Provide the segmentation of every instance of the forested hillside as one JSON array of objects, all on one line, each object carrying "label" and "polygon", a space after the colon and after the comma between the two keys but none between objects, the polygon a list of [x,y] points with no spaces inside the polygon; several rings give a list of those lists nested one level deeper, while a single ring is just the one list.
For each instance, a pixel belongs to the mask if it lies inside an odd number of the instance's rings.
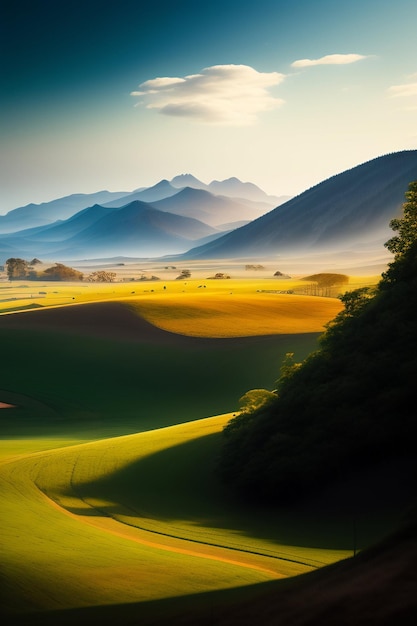
[{"label": "forested hillside", "polygon": [[320,349],[300,365],[287,361],[284,365],[274,393],[260,393],[249,396],[243,411],[225,428],[225,443],[220,467],[223,478],[247,496],[260,497],[274,503],[297,498],[308,492],[319,490],[334,481],[366,468],[408,462],[408,472],[416,472],[415,450],[416,438],[415,376],[417,369],[417,180],[410,184],[403,207],[403,218],[391,220],[390,227],[398,233],[385,244],[395,258],[384,273],[375,293],[363,288],[346,294],[342,297],[345,308],[328,327],[321,340]]}]

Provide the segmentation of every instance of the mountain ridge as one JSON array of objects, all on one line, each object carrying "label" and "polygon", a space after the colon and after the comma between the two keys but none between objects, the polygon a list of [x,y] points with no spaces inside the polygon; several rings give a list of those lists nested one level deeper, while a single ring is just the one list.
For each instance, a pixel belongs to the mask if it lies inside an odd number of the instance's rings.
[{"label": "mountain ridge", "polygon": [[183,257],[188,259],[269,255],[298,250],[336,249],[343,245],[357,245],[372,239],[380,239],[382,243],[390,234],[389,221],[399,215],[409,182],[417,177],[417,150],[409,150],[381,156],[349,169],[321,182],[264,215],[207,245],[190,250]]},{"label": "mountain ridge", "polygon": [[178,252],[188,249],[193,241],[204,239],[222,234],[210,226],[192,218],[160,211],[149,204],[135,200],[120,208],[112,209],[97,205],[81,211],[64,222],[46,228],[35,233],[28,239],[7,235],[4,239],[11,249],[17,250],[16,256],[46,256],[50,257],[65,256],[70,259],[80,255],[115,256],[122,250],[124,254],[140,256],[156,256],[165,252],[166,248]]}]

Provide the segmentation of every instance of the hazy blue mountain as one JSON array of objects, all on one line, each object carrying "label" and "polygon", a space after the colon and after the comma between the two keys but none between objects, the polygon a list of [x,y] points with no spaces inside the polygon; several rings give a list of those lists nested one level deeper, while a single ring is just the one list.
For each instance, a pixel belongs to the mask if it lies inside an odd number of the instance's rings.
[{"label": "hazy blue mountain", "polygon": [[284,251],[307,251],[337,249],[376,240],[382,242],[393,235],[388,222],[400,213],[408,183],[417,178],[417,149],[382,156],[330,178],[315,186],[256,220],[206,245],[189,251],[185,258],[204,258],[277,255]]},{"label": "hazy blue mountain", "polygon": [[103,217],[109,215],[119,209],[106,208],[100,205],[96,204],[93,206],[82,210],[66,220],[48,226],[41,229],[36,229],[36,232],[31,235],[31,240],[39,242],[55,242],[64,241],[76,235],[94,224]]},{"label": "hazy blue mountain", "polygon": [[77,212],[94,204],[102,204],[124,196],[130,192],[118,192],[101,191],[91,194],[75,194],[39,204],[29,204],[23,207],[16,208],[5,215],[0,216],[0,233],[8,233],[43,225],[55,222],[56,220],[69,218]]},{"label": "hazy blue mountain", "polygon": [[96,222],[102,217],[118,209],[111,209],[105,208],[99,205],[95,205],[77,213],[73,216],[66,220],[60,220],[49,225],[27,229],[10,234],[0,235],[0,258],[3,258],[6,251],[5,244],[11,246],[16,253],[12,256],[26,257],[31,256],[47,256],[59,251],[59,244],[79,233]]},{"label": "hazy blue mountain", "polygon": [[135,200],[151,203],[171,196],[178,193],[178,189],[172,186],[169,181],[164,179],[155,185],[148,188],[137,190],[121,198],[105,203],[104,206],[109,207],[120,207]]},{"label": "hazy blue mountain", "polygon": [[260,209],[254,204],[247,205],[245,202],[223,196],[216,196],[206,190],[186,187],[173,196],[151,203],[155,208],[187,217],[192,217],[202,221],[214,227],[225,223],[243,220],[253,220],[268,211],[263,204]]},{"label": "hazy blue mountain", "polygon": [[[216,186],[223,197],[233,197],[233,193],[238,193],[240,197],[233,200],[242,206],[246,204],[252,211],[248,211],[242,208],[244,216],[234,216],[230,221],[239,221],[251,219],[268,211],[271,207],[279,205],[279,198],[268,196],[256,186],[249,183],[242,183],[235,178],[228,181],[215,181],[208,186],[190,174],[178,175],[170,181],[163,179],[154,186],[145,188],[139,188],[132,192],[123,191],[117,192],[101,191],[90,194],[75,194],[39,204],[31,204],[11,210],[5,215],[0,215],[0,234],[13,233],[54,223],[60,220],[66,220],[80,211],[95,204],[109,208],[119,208],[135,200],[150,203],[174,196],[187,187],[200,190],[209,191],[212,195],[216,195],[210,186]],[[188,208],[180,213],[192,217],[197,217],[188,213]]]},{"label": "hazy blue mountain", "polygon": [[194,219],[160,211],[145,203],[136,200],[115,212],[102,218],[76,236],[66,242],[73,250],[83,248],[91,258],[92,253],[132,255],[142,257],[176,253],[184,251],[192,242],[207,236],[216,234],[215,229]]},{"label": "hazy blue mountain", "polygon": [[174,187],[179,188],[177,189],[182,189],[186,187],[190,187],[196,189],[201,189],[208,190],[208,185],[202,182],[192,175],[190,174],[183,174],[175,177],[171,179],[170,184]]},{"label": "hazy blue mountain", "polygon": [[271,206],[275,207],[290,199],[290,196],[269,196],[257,186],[249,182],[242,182],[234,176],[230,178],[222,181],[212,181],[208,186],[208,190],[217,195],[221,195],[231,197],[238,199],[240,198],[257,202],[263,202]]},{"label": "hazy blue mountain", "polygon": [[29,237],[24,237],[17,233],[11,236],[0,237],[0,258],[4,261],[4,254],[23,257],[34,256],[38,257],[75,259],[80,257],[111,256],[120,255],[141,257],[180,253],[190,248],[194,243],[207,237],[220,236],[219,231],[197,220],[157,210],[150,205],[137,200],[119,209],[110,209],[96,205],[79,213],[68,220],[48,228],[40,229]]},{"label": "hazy blue mountain", "polygon": [[241,182],[238,178],[234,177],[221,181],[214,180],[207,185],[199,180],[191,174],[185,174],[174,177],[170,182],[172,186],[179,188],[190,187],[194,189],[199,189],[211,192],[214,195],[225,196],[240,201],[244,200],[253,203],[263,203],[259,208],[263,207],[268,208],[275,207],[290,199],[290,196],[271,196],[266,194],[262,189],[250,182]]}]

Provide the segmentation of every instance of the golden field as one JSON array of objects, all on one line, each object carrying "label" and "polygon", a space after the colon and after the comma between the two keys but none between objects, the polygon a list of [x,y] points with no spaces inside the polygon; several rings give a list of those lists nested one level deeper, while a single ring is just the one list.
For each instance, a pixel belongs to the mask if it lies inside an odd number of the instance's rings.
[{"label": "golden field", "polygon": [[[99,284],[95,283],[24,282],[0,283],[0,314],[48,307],[67,306],[93,302],[121,300],[130,304],[137,313],[152,324],[167,331],[193,336],[210,337],[227,337],[295,333],[322,332],[326,324],[343,308],[337,297],[324,297],[305,295],[308,291],[308,283],[300,278],[290,279],[274,279],[268,278],[208,279],[199,278],[182,280],[124,282]],[[377,284],[379,276],[351,276],[348,284],[334,289],[334,296],[341,292],[362,286]]]}]

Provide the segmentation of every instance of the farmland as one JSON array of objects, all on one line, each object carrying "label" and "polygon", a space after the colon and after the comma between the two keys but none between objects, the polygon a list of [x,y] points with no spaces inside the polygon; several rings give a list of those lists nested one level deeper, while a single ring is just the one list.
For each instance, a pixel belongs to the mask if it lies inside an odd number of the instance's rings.
[{"label": "farmland", "polygon": [[[330,508],[311,501],[300,508],[257,509],[232,495],[221,483],[215,469],[223,428],[237,409],[239,397],[251,388],[273,388],[286,352],[301,360],[316,348],[318,334],[341,307],[339,299],[278,292],[277,282],[270,279],[210,281],[198,280],[151,282],[139,287],[118,283],[102,286],[49,284],[37,289],[42,298],[31,292],[32,286],[2,284],[2,294],[30,293],[34,310],[11,314],[9,299],[0,318],[0,336],[3,360],[1,401],[6,405],[0,412],[2,426],[1,477],[3,609],[13,623],[47,622],[59,613],[59,620],[70,623],[73,609],[95,610],[105,605],[119,608],[119,617],[133,609],[144,624],[176,616],[189,602],[204,605],[206,593],[244,595],[282,578],[312,571],[349,556],[384,535],[398,521],[388,505],[380,510],[365,508],[357,514],[353,531],[351,511],[342,493]],[[302,281],[293,280],[287,290],[295,291]],[[24,309],[26,300],[16,300],[12,306]],[[359,278],[361,284],[376,282]]]}]

